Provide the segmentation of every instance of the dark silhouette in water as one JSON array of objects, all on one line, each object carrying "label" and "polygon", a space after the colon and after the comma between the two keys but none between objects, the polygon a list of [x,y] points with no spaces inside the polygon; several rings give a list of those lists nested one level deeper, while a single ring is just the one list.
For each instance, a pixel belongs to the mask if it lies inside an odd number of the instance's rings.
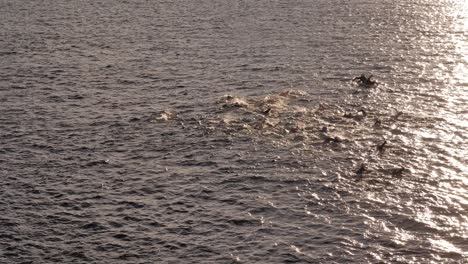
[{"label": "dark silhouette in water", "polygon": [[356,172],[356,177],[357,175],[356,181],[362,180],[363,177],[365,172],[367,171],[367,167],[365,163],[362,163],[359,168]]},{"label": "dark silhouette in water", "polygon": [[398,111],[394,116],[391,117],[395,120],[399,118],[403,113],[402,111]]},{"label": "dark silhouette in water", "polygon": [[360,77],[356,77],[352,80],[355,81],[356,81],[362,85],[369,86],[375,85],[376,83],[377,82],[370,79],[374,76],[372,75],[371,75],[368,77],[366,77],[363,73]]},{"label": "dark silhouette in water", "polygon": [[269,108],[261,113],[265,114],[263,115],[269,115],[270,111],[271,113],[271,108]]},{"label": "dark silhouette in water", "polygon": [[367,169],[365,163],[362,163],[358,170],[356,172],[357,175],[362,175]]},{"label": "dark silhouette in water", "polygon": [[324,143],[328,143],[332,142],[335,143],[339,143],[343,142],[343,139],[337,136],[332,136],[324,135]]},{"label": "dark silhouette in water", "polygon": [[382,121],[381,120],[377,118],[376,120],[375,118],[375,121],[373,125],[373,127],[374,127],[378,128],[382,126]]},{"label": "dark silhouette in water", "polygon": [[381,154],[384,152],[386,144],[387,144],[387,142],[384,138],[383,144],[382,142],[381,144],[377,146],[377,151]]},{"label": "dark silhouette in water", "polygon": [[400,168],[395,168],[390,170],[389,173],[390,171],[391,176],[397,179],[402,179],[403,175],[407,170],[403,167],[398,167]]},{"label": "dark silhouette in water", "polygon": [[349,113],[345,113],[343,116],[343,117],[348,118],[352,118],[359,121],[364,119],[367,115],[367,113],[364,109],[360,109],[360,110],[356,112],[356,114]]}]

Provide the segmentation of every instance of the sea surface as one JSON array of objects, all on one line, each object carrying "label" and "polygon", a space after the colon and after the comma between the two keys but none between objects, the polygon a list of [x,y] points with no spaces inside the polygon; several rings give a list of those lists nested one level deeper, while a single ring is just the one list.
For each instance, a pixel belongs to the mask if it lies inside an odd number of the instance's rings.
[{"label": "sea surface", "polygon": [[[54,0],[0,0],[0,263],[382,263],[468,263],[468,2],[463,0],[93,0],[70,1]],[[351,79],[362,74],[371,75],[378,85],[364,86]]]}]

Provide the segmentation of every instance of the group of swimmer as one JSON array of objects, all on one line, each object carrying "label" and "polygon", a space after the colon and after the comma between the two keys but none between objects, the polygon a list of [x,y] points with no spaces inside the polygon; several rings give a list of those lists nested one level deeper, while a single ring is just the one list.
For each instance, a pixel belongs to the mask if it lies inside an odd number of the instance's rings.
[{"label": "group of swimmer", "polygon": [[[305,125],[301,129],[301,126],[293,123],[295,122],[282,123],[283,120],[269,122],[266,118],[271,117],[274,119],[282,119],[279,110],[277,114],[274,105],[276,101],[275,96],[268,97],[264,100],[252,100],[248,101],[240,100],[232,95],[228,95],[223,98],[227,103],[223,105],[223,108],[231,107],[238,108],[244,108],[249,109],[249,104],[256,107],[259,111],[256,113],[260,114],[261,118],[247,119],[247,122],[252,122],[250,127],[261,130],[268,127],[274,130],[279,129],[278,133],[285,132],[289,134],[294,134],[307,129]],[[369,164],[371,160],[367,158],[355,168],[354,172],[356,176],[355,180],[359,181],[364,179],[366,175],[370,175],[374,169],[388,175],[395,179],[401,179],[409,170],[403,167],[383,168],[374,168]],[[318,139],[322,139],[324,144],[344,143],[349,142],[349,140],[329,132],[328,126],[324,126],[318,130],[319,134]],[[370,88],[380,85],[378,81],[372,79],[373,75],[366,76],[364,73],[362,75],[348,80],[352,82],[357,82],[361,87]],[[342,117],[348,119],[352,119],[358,122],[370,117],[365,109],[359,109],[359,111],[351,113],[346,111]],[[386,151],[391,147],[386,138],[382,138],[382,140],[374,146],[374,153],[382,157]],[[280,92],[278,97],[289,97],[293,98],[296,96],[292,90]],[[382,120],[376,117],[372,128],[379,129],[383,127]],[[404,113],[399,111],[393,116],[391,116],[390,121],[395,121]],[[320,103],[316,112],[320,112],[326,109],[328,105]],[[304,140],[309,137],[298,135],[293,139]],[[219,123],[223,126],[232,121],[223,121]],[[242,126],[243,130],[247,126]],[[276,134],[267,134],[271,136]]]}]

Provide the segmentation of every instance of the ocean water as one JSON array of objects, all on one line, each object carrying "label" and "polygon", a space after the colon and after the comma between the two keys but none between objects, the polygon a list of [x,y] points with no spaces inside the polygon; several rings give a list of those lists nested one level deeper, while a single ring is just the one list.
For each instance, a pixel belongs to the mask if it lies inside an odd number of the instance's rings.
[{"label": "ocean water", "polygon": [[[0,0],[0,263],[468,263],[468,2],[461,0],[233,0],[166,0],[34,1]],[[378,84],[368,88],[351,80],[360,74],[373,75]]]}]

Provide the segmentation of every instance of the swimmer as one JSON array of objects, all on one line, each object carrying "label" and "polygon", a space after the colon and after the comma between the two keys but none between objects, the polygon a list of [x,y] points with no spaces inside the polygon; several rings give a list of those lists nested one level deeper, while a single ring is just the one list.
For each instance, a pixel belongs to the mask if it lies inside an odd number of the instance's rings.
[{"label": "swimmer", "polygon": [[338,136],[335,136],[323,135],[324,141],[324,143],[331,143],[329,142],[336,143],[340,143],[344,141],[343,139]]},{"label": "swimmer", "polygon": [[382,126],[382,121],[380,119],[376,118],[374,123],[373,126],[374,127],[376,127],[377,128]]},{"label": "swimmer", "polygon": [[406,170],[404,167],[400,167],[400,168],[391,169],[390,171],[391,175],[395,178],[401,179],[403,175]]},{"label": "swimmer", "polygon": [[270,111],[271,113],[271,108],[268,108],[268,109],[262,112],[262,114],[267,115],[269,115]]},{"label": "swimmer", "polygon": [[364,163],[362,163],[360,167],[356,172],[356,173],[358,176],[362,176],[363,175],[366,170],[367,172],[366,164]]},{"label": "swimmer", "polygon": [[397,119],[404,113],[401,111],[397,111],[397,113],[393,116],[391,117],[395,120]]},{"label": "swimmer", "polygon": [[363,114],[360,116],[365,117],[367,116],[367,115],[366,111],[363,109],[361,109],[357,112],[358,116],[361,112]]},{"label": "swimmer", "polygon": [[356,175],[357,177],[355,181],[363,180],[362,179],[363,177],[365,172],[367,171],[367,168],[365,163],[362,163],[359,168],[356,172]]},{"label": "swimmer", "polygon": [[352,80],[358,82],[362,85],[371,86],[377,84],[375,83],[377,82],[370,79],[374,76],[372,75],[368,76],[370,77],[366,77],[363,73],[360,77],[356,77]]},{"label": "swimmer", "polygon": [[384,139],[383,143],[382,143],[376,147],[378,152],[381,154],[383,153],[385,149],[384,149],[387,143],[388,142]]},{"label": "swimmer", "polygon": [[367,81],[368,80],[363,73],[360,77],[356,77],[352,80],[354,81],[357,81],[363,83]]},{"label": "swimmer", "polygon": [[347,113],[346,113],[342,116],[346,118],[351,118],[356,120],[359,121],[363,120],[367,115],[367,113],[364,109],[360,109],[360,110],[355,113],[357,114]]}]

